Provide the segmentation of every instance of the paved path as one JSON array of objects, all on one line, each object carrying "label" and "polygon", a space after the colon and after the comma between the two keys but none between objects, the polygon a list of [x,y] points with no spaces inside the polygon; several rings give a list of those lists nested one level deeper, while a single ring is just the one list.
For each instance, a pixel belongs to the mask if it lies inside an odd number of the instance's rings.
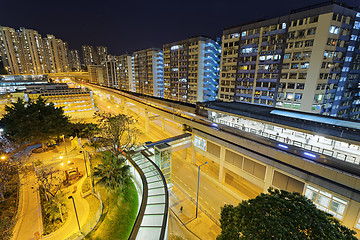
[{"label": "paved path", "polygon": [[39,194],[37,188],[35,173],[32,167],[29,167],[20,174],[20,193],[19,206],[17,218],[18,218],[17,222],[15,226],[12,239],[15,240],[31,240],[36,239],[34,235],[35,231],[36,232],[42,233],[42,220],[40,202]]}]

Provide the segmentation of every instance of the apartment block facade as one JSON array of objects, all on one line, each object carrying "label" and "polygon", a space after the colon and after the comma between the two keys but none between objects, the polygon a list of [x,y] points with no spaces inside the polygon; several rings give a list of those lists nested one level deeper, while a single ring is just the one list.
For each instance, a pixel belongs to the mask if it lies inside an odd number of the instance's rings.
[{"label": "apartment block facade", "polygon": [[289,15],[253,23],[246,24],[224,30],[223,37],[219,91],[219,99],[226,101],[236,101],[276,107],[334,116],[358,119],[360,112],[360,102],[358,85],[360,69],[359,42],[360,14],[353,9],[335,4],[321,4],[302,9],[292,11]]},{"label": "apartment block facade", "polygon": [[154,48],[147,49],[134,52],[132,60],[133,64],[134,72],[134,82],[135,92],[147,95],[159,97],[163,97],[163,57],[162,50]]},{"label": "apartment block facade", "polygon": [[94,47],[89,45],[83,45],[82,47],[82,51],[84,64],[85,66],[92,65],[96,65],[100,64],[100,62],[98,54]]},{"label": "apartment block facade", "polygon": [[37,31],[30,29],[21,28],[17,31],[11,28],[0,26],[0,52],[2,61],[6,71],[10,74],[41,74],[48,73],[67,72],[70,70],[69,66],[68,45],[60,39],[56,39],[52,34],[43,39]]},{"label": "apartment block facade", "polygon": [[108,52],[107,47],[103,46],[98,46],[97,45],[96,50],[100,63],[103,61],[104,61],[108,60],[107,55],[108,57]]},{"label": "apartment block facade", "polygon": [[81,69],[81,64],[78,50],[74,50],[73,49],[69,50],[69,57],[70,67],[71,71],[80,71]]},{"label": "apartment block facade", "polygon": [[177,101],[192,103],[214,100],[217,98],[218,91],[219,71],[220,45],[217,42],[209,38],[200,36],[173,43],[163,45],[164,77],[164,98]]},{"label": "apartment block facade", "polygon": [[10,74],[25,74],[29,73],[27,65],[25,63],[25,58],[24,53],[22,49],[19,36],[15,29],[0,26],[0,55],[6,71]]},{"label": "apartment block facade", "polygon": [[122,90],[135,92],[135,86],[134,82],[133,73],[132,56],[129,54],[124,54],[119,56],[115,56],[115,58],[118,64],[117,66],[118,88]]}]

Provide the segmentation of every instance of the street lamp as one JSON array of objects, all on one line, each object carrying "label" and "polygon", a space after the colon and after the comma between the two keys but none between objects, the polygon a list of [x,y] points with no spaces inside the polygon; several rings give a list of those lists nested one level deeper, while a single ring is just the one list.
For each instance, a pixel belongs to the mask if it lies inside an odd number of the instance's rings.
[{"label": "street lamp", "polygon": [[73,196],[68,196],[68,199],[72,199],[72,200],[74,207],[76,217],[79,230],[80,231],[81,231],[80,224],[78,218],[76,207],[75,202]]},{"label": "street lamp", "polygon": [[89,177],[88,170],[86,162],[85,151],[81,151],[79,152],[84,154],[83,155],[85,166],[87,177]]},{"label": "street lamp", "polygon": [[197,218],[198,214],[198,206],[199,190],[199,185],[200,171],[200,167],[208,163],[209,162],[206,162],[198,166],[198,178],[197,189],[197,193],[196,208],[196,214],[195,218]]}]

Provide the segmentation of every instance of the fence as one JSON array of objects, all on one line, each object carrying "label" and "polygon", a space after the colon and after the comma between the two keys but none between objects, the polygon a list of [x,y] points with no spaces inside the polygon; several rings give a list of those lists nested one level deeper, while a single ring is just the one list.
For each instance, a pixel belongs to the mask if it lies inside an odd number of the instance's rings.
[{"label": "fence", "polygon": [[103,205],[99,192],[96,191],[95,196],[99,199],[100,203],[99,209],[98,210],[94,216],[88,223],[81,227],[81,231],[78,231],[67,238],[64,240],[78,240],[82,239],[87,235],[94,229],[101,217],[103,209]]}]

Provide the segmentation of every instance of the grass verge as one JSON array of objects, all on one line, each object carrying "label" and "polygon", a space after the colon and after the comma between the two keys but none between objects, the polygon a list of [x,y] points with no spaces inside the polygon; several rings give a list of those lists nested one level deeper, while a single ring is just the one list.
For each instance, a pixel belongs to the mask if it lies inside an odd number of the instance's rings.
[{"label": "grass verge", "polygon": [[128,239],[132,229],[134,223],[136,219],[138,206],[138,198],[136,189],[132,181],[129,186],[125,195],[127,196],[125,201],[118,193],[112,192],[107,191],[107,189],[100,187],[98,189],[104,204],[103,216],[101,217],[100,221],[94,231],[91,232],[85,239],[97,240],[116,239],[122,240]]},{"label": "grass verge", "polygon": [[90,209],[89,212],[88,219],[87,217],[86,223],[87,223],[94,218],[95,215],[99,209],[100,205],[100,202],[97,197],[96,197],[92,194],[89,195],[85,197],[85,198],[89,204]]}]

